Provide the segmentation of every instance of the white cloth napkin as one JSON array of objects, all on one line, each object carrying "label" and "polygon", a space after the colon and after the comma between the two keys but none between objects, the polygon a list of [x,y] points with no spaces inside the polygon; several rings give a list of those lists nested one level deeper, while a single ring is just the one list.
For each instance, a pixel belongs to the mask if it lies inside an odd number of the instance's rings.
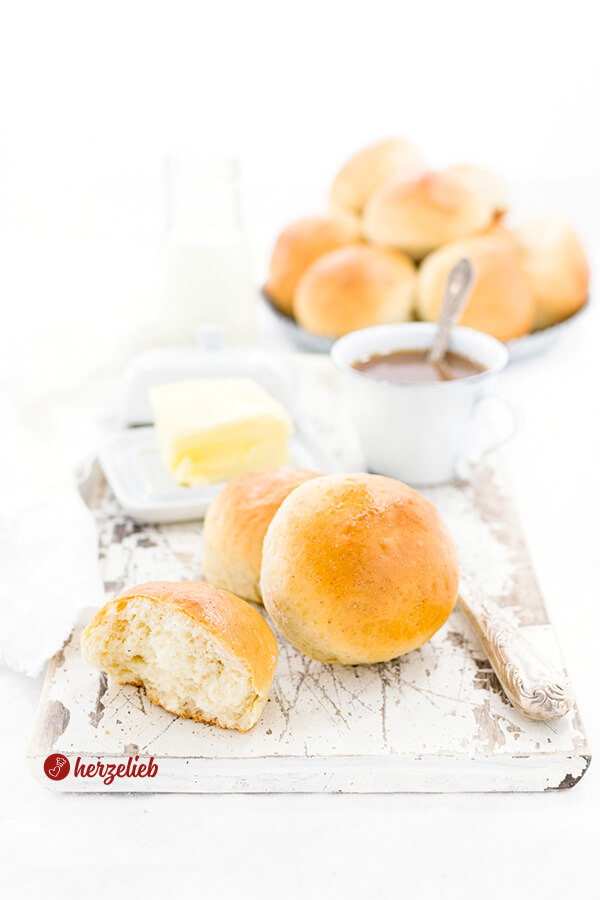
[{"label": "white cloth napkin", "polygon": [[75,477],[66,456],[33,431],[24,428],[7,399],[0,395],[0,421],[3,427],[0,442],[0,662],[30,676],[37,675],[47,660],[63,645],[81,609],[98,605],[103,601],[103,588],[98,568],[97,537],[94,519],[80,495]]}]

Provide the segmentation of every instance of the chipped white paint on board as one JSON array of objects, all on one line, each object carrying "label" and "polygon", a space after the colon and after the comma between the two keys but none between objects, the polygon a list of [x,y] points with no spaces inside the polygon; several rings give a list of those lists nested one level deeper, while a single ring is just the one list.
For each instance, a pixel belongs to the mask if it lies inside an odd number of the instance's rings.
[{"label": "chipped white paint on board", "polygon": [[[282,639],[274,684],[263,717],[250,733],[243,735],[181,719],[149,703],[143,689],[113,684],[84,663],[79,650],[80,625],[51,665],[30,754],[32,771],[50,786],[41,769],[48,752],[118,761],[129,755],[154,756],[160,769],[156,780],[128,780],[126,790],[233,791],[366,791],[539,790],[573,786],[585,772],[591,755],[575,708],[566,718],[546,723],[528,721],[509,705],[463,613],[457,608],[444,628],[423,648],[387,664],[356,667],[327,666],[308,659]],[[458,545],[463,577],[469,578],[471,588],[499,602],[541,650],[558,660],[558,652],[522,538],[497,474],[487,469],[469,487],[447,486],[425,491],[445,517]],[[202,523],[142,526],[123,516],[106,485],[100,483],[94,501],[100,533],[100,553],[108,597],[127,585],[152,579],[186,579],[200,576]],[[335,382],[324,367],[311,380],[317,394],[334,405]],[[321,419],[321,434],[330,434],[332,448],[337,441],[342,466],[352,438],[345,439],[341,423],[327,428]],[[69,776],[55,787],[66,790],[98,790],[98,784]],[[104,789],[123,790],[118,782]],[[305,370],[303,384],[311,381]]]}]

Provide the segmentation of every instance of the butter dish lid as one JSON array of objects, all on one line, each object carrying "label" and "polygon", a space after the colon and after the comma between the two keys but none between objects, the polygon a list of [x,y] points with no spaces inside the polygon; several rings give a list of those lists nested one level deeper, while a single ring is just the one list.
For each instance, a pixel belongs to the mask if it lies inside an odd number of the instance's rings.
[{"label": "butter dish lid", "polygon": [[153,418],[150,397],[150,390],[156,386],[196,378],[231,377],[246,377],[255,380],[272,396],[284,405],[293,417],[295,409],[294,386],[285,354],[276,354],[253,348],[228,348],[193,346],[156,348],[139,354],[129,364],[124,372],[120,397],[117,409],[117,426],[123,428],[152,424]]}]

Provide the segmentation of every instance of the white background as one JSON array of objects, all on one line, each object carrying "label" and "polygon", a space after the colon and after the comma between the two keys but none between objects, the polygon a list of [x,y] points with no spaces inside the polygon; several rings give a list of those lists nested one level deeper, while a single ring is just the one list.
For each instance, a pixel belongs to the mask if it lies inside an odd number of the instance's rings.
[{"label": "white background", "polygon": [[[31,410],[52,389],[66,389],[97,370],[124,360],[156,302],[155,251],[160,232],[160,170],[163,153],[178,148],[238,154],[245,174],[247,218],[260,279],[269,242],[285,220],[324,205],[327,182],[346,155],[373,139],[394,134],[411,137],[435,164],[471,162],[489,166],[508,178],[517,213],[556,208],[572,219],[597,266],[600,143],[597,116],[600,68],[592,3],[513,3],[287,2],[31,3],[0,4],[0,380],[11,396]],[[3,670],[0,674],[2,707],[0,806],[3,853],[0,884],[11,898],[38,894],[88,897],[177,894],[315,897],[475,896],[596,897],[600,785],[594,766],[575,790],[546,796],[414,796],[84,797],[47,794],[29,779],[23,758],[41,684]],[[503,390],[521,409],[525,423],[508,457],[516,496],[545,596],[571,671],[592,743],[597,743],[597,582],[599,485],[597,311],[593,308],[584,323],[546,356],[510,370]]]}]

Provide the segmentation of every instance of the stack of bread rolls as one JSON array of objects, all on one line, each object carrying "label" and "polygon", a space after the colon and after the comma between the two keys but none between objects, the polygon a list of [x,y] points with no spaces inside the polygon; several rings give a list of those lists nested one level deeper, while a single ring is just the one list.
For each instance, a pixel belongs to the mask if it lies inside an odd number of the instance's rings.
[{"label": "stack of bread rolls", "polygon": [[320,662],[352,665],[385,662],[423,645],[444,624],[456,603],[458,587],[458,561],[453,541],[437,509],[417,491],[394,479],[364,473],[327,476],[296,468],[274,468],[242,474],[230,482],[211,504],[205,522],[202,568],[206,581],[149,582],[127,589],[99,610],[82,634],[81,648],[88,663],[108,673],[114,681],[144,686],[150,700],[181,716],[243,732],[255,726],[265,706],[278,659],[277,641],[267,621],[248,600],[263,604],[275,630],[306,655]]},{"label": "stack of bread rolls", "polygon": [[444,624],[456,602],[458,587],[458,559],[452,539],[437,509],[417,491],[394,479],[370,474],[321,475],[303,470],[278,468],[249,473],[232,481],[211,504],[205,522],[203,558],[204,575],[220,588],[236,591],[243,597],[263,604],[276,630],[301,652],[318,661],[341,664],[367,664],[387,661],[423,645]]},{"label": "stack of bread rolls", "polygon": [[430,171],[419,150],[405,139],[388,139],[369,146],[348,160],[337,174],[331,187],[329,212],[292,223],[278,236],[271,258],[264,292],[272,304],[308,331],[332,339],[362,327],[418,319],[434,322],[439,312],[445,280],[455,261],[467,255],[475,267],[475,288],[460,323],[507,341],[555,324],[574,314],[587,302],[589,284],[589,267],[579,239],[568,223],[558,216],[538,216],[511,228],[503,222],[509,207],[504,183],[493,174],[474,166],[454,165],[440,171]]}]

